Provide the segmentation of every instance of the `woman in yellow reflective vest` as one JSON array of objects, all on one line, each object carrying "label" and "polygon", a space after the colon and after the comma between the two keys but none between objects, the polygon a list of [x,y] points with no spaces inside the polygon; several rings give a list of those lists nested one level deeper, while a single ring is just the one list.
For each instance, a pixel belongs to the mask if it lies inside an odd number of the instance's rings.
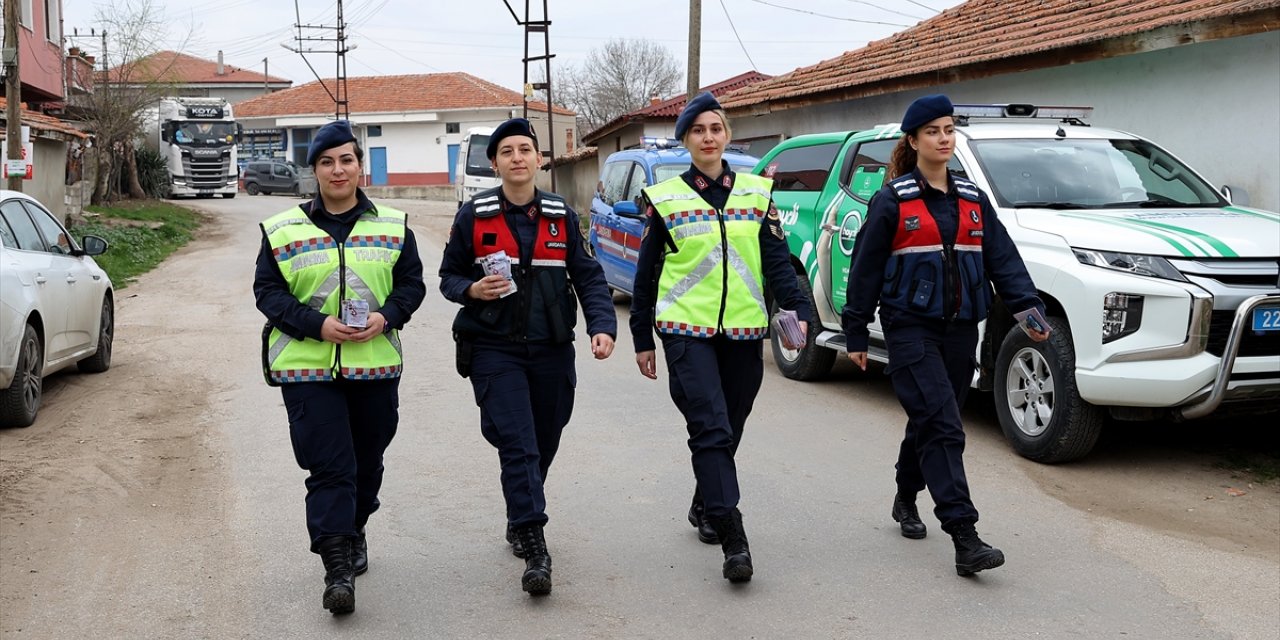
[{"label": "woman in yellow reflective vest", "polygon": [[291,439],[297,463],[307,471],[306,516],[312,551],[320,555],[326,571],[322,605],[334,614],[354,611],[354,578],[369,568],[365,524],[379,505],[378,496],[383,474],[383,454],[397,430],[398,386],[403,361],[398,333],[426,295],[421,262],[404,212],[372,203],[359,188],[363,153],[347,121],[332,122],[319,129],[309,147],[307,160],[315,171],[320,195],[261,223],[264,239],[258,259],[254,288],[258,308],[267,318],[263,348],[263,369],[269,384],[280,386],[288,415]]},{"label": "woman in yellow reflective vest", "polygon": [[812,305],[799,288],[780,220],[771,198],[772,180],[755,175],[734,173],[721,157],[732,135],[726,115],[714,97],[705,91],[689,102],[677,119],[676,135],[689,151],[692,165],[687,172],[644,189],[649,220],[639,254],[630,319],[640,372],[647,378],[657,379],[654,328],[661,338],[669,372],[671,397],[686,419],[693,470],[697,483],[688,517],[703,542],[721,545],[724,556],[721,575],[734,583],[750,580],[754,572],[738,503],[740,497],[734,457],[763,376],[763,343],[769,319],[764,292],[766,281],[781,309],[794,310],[807,334]]}]

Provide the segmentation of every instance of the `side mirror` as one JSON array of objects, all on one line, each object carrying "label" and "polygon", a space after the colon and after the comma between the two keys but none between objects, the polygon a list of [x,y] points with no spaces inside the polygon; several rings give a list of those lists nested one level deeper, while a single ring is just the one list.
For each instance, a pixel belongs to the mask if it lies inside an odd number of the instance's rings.
[{"label": "side mirror", "polygon": [[620,216],[636,218],[642,217],[638,205],[633,201],[620,200],[613,205],[613,209],[614,213]]},{"label": "side mirror", "polygon": [[106,252],[109,246],[107,240],[101,237],[93,235],[85,235],[81,241],[83,255],[93,256],[100,255]]},{"label": "side mirror", "polygon": [[1248,206],[1250,203],[1247,191],[1241,187],[1227,185],[1223,185],[1220,190],[1222,194],[1231,204],[1239,206]]}]

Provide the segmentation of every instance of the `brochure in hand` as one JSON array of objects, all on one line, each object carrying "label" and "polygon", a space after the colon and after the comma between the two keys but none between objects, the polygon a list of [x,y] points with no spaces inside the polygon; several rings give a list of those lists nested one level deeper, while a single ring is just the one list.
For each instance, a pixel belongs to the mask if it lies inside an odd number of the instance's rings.
[{"label": "brochure in hand", "polygon": [[804,347],[806,341],[806,337],[800,325],[797,315],[793,310],[778,310],[773,319],[772,327],[781,340],[784,347],[791,350],[798,350]]},{"label": "brochure in hand", "polygon": [[368,302],[358,299],[347,299],[341,301],[341,319],[344,324],[350,327],[363,329],[367,327],[369,307]]},{"label": "brochure in hand", "polygon": [[489,254],[481,258],[481,264],[485,275],[501,275],[508,280],[510,287],[499,297],[505,297],[517,291],[516,283],[512,277],[510,259],[503,249],[494,253]]},{"label": "brochure in hand", "polygon": [[1049,331],[1049,324],[1038,308],[1034,307],[1028,310],[1013,314],[1020,327],[1030,336],[1032,332],[1041,333]]}]

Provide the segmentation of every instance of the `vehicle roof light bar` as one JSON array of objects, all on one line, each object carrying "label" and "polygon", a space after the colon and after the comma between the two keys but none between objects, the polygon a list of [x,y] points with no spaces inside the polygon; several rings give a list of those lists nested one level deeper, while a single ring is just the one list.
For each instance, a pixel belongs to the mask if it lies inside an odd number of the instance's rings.
[{"label": "vehicle roof light bar", "polygon": [[678,139],[656,136],[641,136],[640,139],[641,146],[645,149],[663,149],[679,147],[681,143]]},{"label": "vehicle roof light bar", "polygon": [[971,118],[1027,118],[1060,120],[1067,123],[1083,125],[1083,120],[1091,116],[1093,108],[1085,106],[1040,106],[1023,103],[1011,103],[1007,104],[954,104],[954,114],[961,125]]}]

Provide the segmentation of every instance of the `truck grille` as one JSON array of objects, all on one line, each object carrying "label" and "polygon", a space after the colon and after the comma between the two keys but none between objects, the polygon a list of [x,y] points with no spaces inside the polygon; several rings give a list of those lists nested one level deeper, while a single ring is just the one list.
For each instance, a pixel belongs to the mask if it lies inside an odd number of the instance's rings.
[{"label": "truck grille", "polygon": [[[1237,355],[1241,357],[1268,356],[1280,355],[1280,332],[1270,332],[1262,333],[1249,330],[1250,319],[1246,318],[1245,329]],[[1207,351],[1219,357],[1223,355],[1235,314],[1234,310],[1216,310],[1212,312],[1207,348]]]},{"label": "truck grille", "polygon": [[197,188],[218,188],[226,186],[232,178],[228,178],[232,173],[230,169],[230,153],[225,151],[215,156],[209,157],[195,157],[187,153],[183,153],[183,170],[189,186]]}]

